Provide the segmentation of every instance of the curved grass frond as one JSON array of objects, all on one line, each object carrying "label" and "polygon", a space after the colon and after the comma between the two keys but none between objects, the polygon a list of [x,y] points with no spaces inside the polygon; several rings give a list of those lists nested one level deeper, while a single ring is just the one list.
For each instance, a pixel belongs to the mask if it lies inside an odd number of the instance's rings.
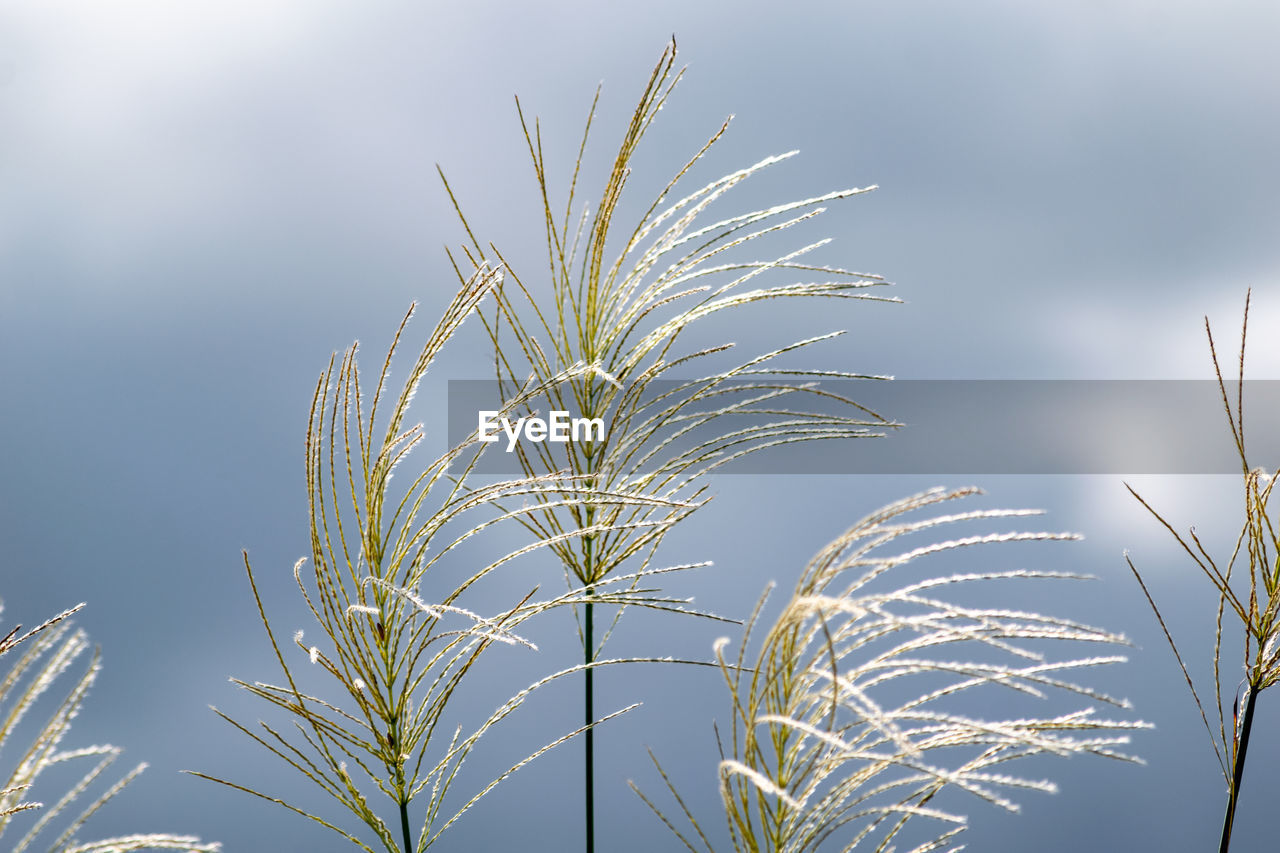
[{"label": "curved grass frond", "polygon": [[[97,651],[88,666],[43,723],[38,723],[30,742],[0,785],[0,836],[16,825],[15,814],[33,812],[38,815],[11,849],[12,853],[22,853],[38,842],[52,853],[111,853],[140,850],[167,849],[203,853],[221,851],[221,844],[203,842],[194,837],[162,833],[121,836],[90,842],[79,841],[77,837],[86,821],[147,767],[140,763],[85,806],[77,804],[123,752],[118,746],[102,745],[73,749],[61,746],[101,668]],[[90,646],[86,634],[65,621],[84,604],[62,612],[24,634],[19,626],[0,639],[0,656],[27,642],[0,682],[0,746],[23,734],[23,719],[40,708],[42,699]],[[39,780],[43,773],[64,764],[91,765],[85,773],[50,806],[26,799],[29,794],[41,791]],[[49,840],[60,827],[61,832],[53,841]]]},{"label": "curved grass frond", "polygon": [[[276,803],[328,828],[361,849],[406,853],[425,850],[485,793],[525,763],[575,733],[546,746],[513,765],[452,811],[448,805],[461,767],[483,735],[517,709],[533,689],[582,667],[547,676],[513,697],[469,733],[448,722],[448,707],[467,675],[493,644],[533,647],[517,631],[525,621],[554,607],[571,606],[590,593],[615,604],[680,607],[682,603],[658,599],[635,583],[621,590],[603,585],[539,601],[534,588],[503,612],[484,616],[463,604],[465,590],[508,562],[539,548],[563,546],[568,538],[609,532],[603,524],[549,538],[499,556],[438,594],[429,593],[432,569],[456,554],[463,543],[501,521],[526,519],[535,509],[592,499],[629,506],[630,495],[589,492],[573,477],[554,472],[474,486],[467,482],[479,456],[475,433],[433,461],[395,492],[391,475],[423,438],[422,425],[405,426],[408,409],[424,374],[461,323],[501,281],[501,272],[484,268],[466,281],[420,352],[397,394],[390,388],[389,374],[411,310],[399,327],[370,396],[363,389],[354,345],[339,361],[335,355],[315,390],[306,443],[307,479],[311,513],[311,557],[294,566],[294,579],[323,637],[315,646],[298,630],[290,650],[272,625],[246,554],[245,564],[259,613],[284,679],[282,685],[233,680],[237,685],[293,720],[296,732],[262,723],[257,729],[222,717],[302,775],[357,818],[358,826],[346,829],[308,809],[213,775],[196,774]],[[299,667],[319,667],[331,680],[334,694],[324,698],[302,689],[313,677]],[[502,407],[503,415],[544,390],[536,382],[516,392]],[[575,376],[576,367],[548,378],[557,383]],[[520,507],[493,513],[486,510],[508,502]],[[616,714],[587,721],[586,729]]]},{"label": "curved grass frond", "polygon": [[[1034,571],[983,571],[943,576],[892,587],[890,573],[926,556],[993,543],[1074,539],[1071,534],[1024,532],[960,537],[899,551],[892,550],[899,537],[959,523],[1027,514],[993,510],[915,518],[920,511],[976,492],[935,489],[895,503],[855,524],[811,560],[787,605],[764,637],[754,666],[746,661],[746,647],[758,622],[764,599],[749,622],[736,661],[726,659],[727,637],[714,647],[732,698],[732,724],[719,779],[734,851],[887,850],[909,824],[936,823],[917,850],[939,849],[964,828],[965,818],[936,801],[947,787],[964,791],[1000,807],[1016,811],[1007,789],[1055,790],[1051,782],[1009,774],[1007,763],[1037,754],[1068,755],[1085,753],[1136,761],[1116,748],[1128,742],[1127,733],[1146,724],[1095,717],[1092,707],[1054,716],[983,720],[947,709],[969,694],[1016,693],[1042,700],[1057,692],[1126,710],[1130,705],[1072,680],[1069,671],[1122,661],[1118,656],[1050,657],[1063,644],[1125,644],[1122,636],[1065,619],[1007,609],[956,604],[946,596],[969,586],[1076,576]],[[715,849],[698,830],[705,849]]]},{"label": "curved grass frond", "polygon": [[[1246,297],[1241,336],[1235,409],[1222,373],[1207,316],[1205,328],[1222,403],[1241,466],[1244,497],[1244,521],[1225,565],[1214,559],[1192,529],[1186,539],[1130,486],[1129,491],[1175,538],[1217,592],[1213,692],[1216,703],[1217,727],[1212,726],[1201,695],[1141,574],[1126,552],[1125,560],[1137,580],[1175,656],[1208,733],[1229,791],[1219,853],[1228,852],[1258,694],[1280,681],[1280,538],[1269,505],[1276,477],[1250,465],[1246,454],[1243,413],[1244,366],[1250,293]],[[1226,690],[1222,681],[1224,616],[1230,611],[1243,629],[1242,663],[1244,696],[1240,697],[1235,678],[1229,678]],[[1248,576],[1242,580],[1237,561],[1248,560]],[[1232,706],[1230,731],[1226,725],[1228,703]]]},{"label": "curved grass frond", "polygon": [[[633,561],[648,569],[664,536],[708,499],[705,476],[751,453],[798,442],[877,436],[897,424],[822,386],[817,380],[839,378],[886,378],[839,371],[792,369],[783,361],[841,333],[803,339],[722,368],[733,344],[685,345],[707,318],[780,299],[809,298],[899,301],[874,292],[887,283],[881,277],[813,263],[808,257],[828,241],[818,240],[762,260],[744,254],[816,218],[827,203],[866,192],[875,187],[846,189],[746,212],[719,213],[730,191],[796,153],[768,157],[681,195],[676,193],[729,127],[727,120],[662,188],[631,227],[618,225],[640,142],[681,77],[673,39],[654,67],[622,138],[597,204],[574,221],[578,182],[599,96],[592,102],[561,214],[554,203],[539,123],[528,123],[517,99],[520,122],[540,192],[550,288],[528,286],[495,247],[482,247],[446,179],[445,186],[471,241],[454,263],[462,282],[470,276],[458,264],[502,263],[513,285],[497,289],[495,311],[484,319],[494,346],[499,398],[533,382],[545,387],[540,410],[569,412],[603,427],[595,440],[515,446],[527,477],[567,470],[588,491],[584,500],[566,501],[548,491],[522,523],[551,546],[572,585],[585,590]],[[585,663],[596,659],[621,613],[601,632],[595,624],[595,601],[583,606],[579,624]],[[587,732],[587,851],[592,850],[592,733]],[[591,670],[587,670],[584,719],[592,719]],[[575,367],[581,371],[564,383],[551,380]],[[631,500],[599,500],[592,491]],[[773,283],[778,275],[804,278]]]},{"label": "curved grass frond", "polygon": [[[548,297],[505,267],[515,286],[498,289],[496,312],[485,320],[495,347],[497,374],[503,397],[534,379],[546,387],[544,401],[550,410],[572,411],[610,425],[602,440],[516,447],[527,476],[568,470],[600,490],[662,502],[601,505],[593,501],[546,507],[526,523],[540,535],[590,526],[605,518],[616,525],[611,536],[580,537],[553,549],[580,586],[601,579],[634,555],[650,552],[670,528],[705,501],[705,475],[751,452],[790,442],[878,435],[894,424],[811,381],[826,378],[884,378],[844,372],[773,367],[782,357],[840,334],[835,333],[798,341],[727,368],[701,368],[734,346],[730,343],[680,352],[676,341],[698,320],[723,311],[782,297],[830,297],[899,301],[870,292],[888,283],[878,276],[804,263],[801,258],[827,241],[820,241],[767,261],[735,259],[746,244],[816,216],[827,202],[875,189],[851,189],[717,219],[708,210],[735,186],[791,155],[773,156],[717,180],[673,202],[669,196],[727,129],[727,122],[662,189],[635,226],[616,239],[615,220],[641,139],[679,80],[673,40],[655,66],[629,124],[594,213],[586,212],[570,234],[578,176],[595,112],[593,101],[561,218],[555,214],[539,126],[519,115],[541,194],[551,287]],[[464,251],[468,261],[480,268],[491,257],[506,265],[498,249],[481,247],[446,181],[446,186],[472,242]],[[767,274],[816,272],[821,280],[804,283],[758,284]],[[837,413],[808,412],[792,402],[837,403]],[[550,381],[576,365],[583,370],[568,382]],[[643,529],[626,525],[640,519],[658,522]],[[676,378],[700,370],[710,371],[698,378]]]}]

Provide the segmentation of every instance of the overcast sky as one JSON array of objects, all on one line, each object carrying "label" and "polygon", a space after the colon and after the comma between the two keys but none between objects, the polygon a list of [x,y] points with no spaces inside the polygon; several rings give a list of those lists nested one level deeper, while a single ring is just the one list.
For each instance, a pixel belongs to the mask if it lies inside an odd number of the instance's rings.
[{"label": "overcast sky", "polygon": [[[287,793],[295,783],[206,710],[210,703],[256,717],[225,679],[275,677],[238,558],[247,547],[286,629],[305,626],[288,571],[308,547],[301,449],[310,394],[330,352],[358,339],[378,353],[413,299],[424,335],[455,286],[442,248],[462,239],[434,167],[443,166],[478,230],[538,271],[541,218],[512,96],[541,118],[555,182],[565,183],[595,85],[605,83],[588,180],[597,181],[650,68],[673,32],[689,70],[647,141],[634,182],[649,194],[732,113],[735,121],[712,157],[718,174],[797,148],[801,153],[743,192],[740,204],[781,202],[839,187],[878,185],[877,191],[837,203],[806,234],[834,238],[817,260],[886,276],[905,305],[795,306],[714,328],[743,343],[849,328],[825,353],[832,367],[918,379],[1202,379],[1211,376],[1201,318],[1213,319],[1221,352],[1233,353],[1246,289],[1252,286],[1250,377],[1280,379],[1280,164],[1280,8],[1268,2],[650,4],[333,2],[9,0],[0,5],[0,587],[8,627],[87,600],[81,623],[103,647],[106,669],[72,735],[77,743],[114,742],[153,767],[101,820],[102,831],[187,830],[224,841],[228,851],[338,849],[335,841],[283,811],[176,773],[183,767],[225,773]],[[669,562],[713,559],[717,567],[678,588],[710,608],[740,616],[770,578],[788,588],[808,556],[868,510],[930,485],[982,485],[982,506],[1042,506],[1045,528],[1082,531],[1085,542],[1019,553],[1018,558],[1101,578],[1044,604],[1134,637],[1133,663],[1100,677],[1159,727],[1134,741],[1146,768],[1082,760],[1036,768],[1062,782],[1060,795],[1025,794],[1015,817],[971,803],[970,849],[1205,849],[1216,839],[1225,789],[1179,673],[1120,557],[1125,547],[1149,570],[1193,649],[1211,624],[1213,602],[1205,585],[1114,476],[995,476],[732,476],[714,480],[718,499],[672,539]],[[646,700],[607,743],[599,807],[608,850],[649,850],[668,841],[623,780],[658,786],[641,746],[671,757],[693,799],[717,822],[711,720],[727,713],[718,683],[694,671],[602,679],[603,706]],[[573,849],[579,830],[572,745],[513,779],[453,830],[448,849]],[[1239,490],[1231,477],[1130,477],[1173,520],[1229,546]],[[1280,746],[1264,737],[1254,744],[1238,826],[1240,849],[1260,849]],[[493,765],[576,717],[573,691],[552,695],[493,744]],[[418,401],[429,427],[444,420],[422,401],[443,400],[445,379],[486,377],[483,340],[471,333],[439,365]],[[665,654],[706,654],[717,630],[641,620],[619,642],[635,651],[660,634]],[[573,661],[570,644],[550,642],[538,661],[510,662],[520,680]],[[1276,713],[1264,696],[1257,731],[1275,731]]]}]

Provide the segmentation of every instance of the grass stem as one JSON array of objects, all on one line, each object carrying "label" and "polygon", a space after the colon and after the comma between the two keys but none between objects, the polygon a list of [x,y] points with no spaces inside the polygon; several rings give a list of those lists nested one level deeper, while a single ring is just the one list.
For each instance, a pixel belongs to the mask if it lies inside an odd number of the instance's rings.
[{"label": "grass stem", "polygon": [[[585,819],[586,853],[594,853],[594,751],[593,670],[589,665],[593,662],[593,603],[589,600],[585,603],[584,632],[584,662],[588,667],[585,671],[584,704],[584,724],[589,727],[585,730],[585,772],[584,776],[585,790]],[[592,589],[587,587],[586,596],[592,596]]]},{"label": "grass stem", "polygon": [[[594,853],[594,694],[593,667],[595,649],[593,624],[594,604],[591,598],[595,592],[589,584],[584,591],[587,599],[584,606],[583,645],[585,671],[584,691],[585,759],[584,773],[585,853]],[[595,581],[595,535],[584,536],[584,565],[588,582]],[[595,508],[588,503],[585,512],[586,527],[590,527],[595,521]]]},{"label": "grass stem", "polygon": [[1228,853],[1234,819],[1251,730],[1258,690],[1249,686],[1235,759],[1233,763],[1233,774],[1220,844],[1219,853]]},{"label": "grass stem", "polygon": [[414,849],[412,845],[411,831],[409,826],[408,807],[407,801],[401,801],[399,807],[404,853],[413,853]]}]

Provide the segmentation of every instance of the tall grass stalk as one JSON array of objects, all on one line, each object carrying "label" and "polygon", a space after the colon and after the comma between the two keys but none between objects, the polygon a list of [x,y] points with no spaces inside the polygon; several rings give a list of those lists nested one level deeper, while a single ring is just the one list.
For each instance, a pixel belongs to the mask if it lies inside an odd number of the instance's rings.
[{"label": "tall grass stalk", "polygon": [[[1125,559],[1143,591],[1178,662],[1205,727],[1227,785],[1227,802],[1220,839],[1220,853],[1228,853],[1259,693],[1280,680],[1280,538],[1268,504],[1277,478],[1261,468],[1250,467],[1246,451],[1243,410],[1244,368],[1250,294],[1246,298],[1242,327],[1234,410],[1216,351],[1208,318],[1204,320],[1210,353],[1226,418],[1241,467],[1245,518],[1225,565],[1210,554],[1192,528],[1185,538],[1156,510],[1129,485],[1128,490],[1171,533],[1217,593],[1213,683],[1217,720],[1216,730],[1175,641],[1142,575],[1126,552]],[[1225,623],[1236,619],[1243,630],[1241,671],[1243,676],[1240,687],[1224,691],[1223,670],[1233,669],[1225,657],[1224,638]],[[1232,706],[1230,728],[1226,724],[1228,703]]]},{"label": "tall grass stalk", "polygon": [[[672,40],[653,69],[628,124],[594,210],[586,206],[574,220],[578,183],[600,93],[593,99],[561,213],[556,203],[538,121],[528,123],[517,99],[517,108],[541,199],[550,289],[526,282],[495,246],[482,246],[447,180],[445,185],[471,242],[454,262],[461,282],[488,263],[502,263],[510,283],[497,291],[495,312],[484,319],[493,343],[501,397],[533,381],[547,388],[545,405],[609,423],[604,442],[517,447],[524,473],[531,478],[565,470],[587,491],[581,501],[566,501],[549,491],[539,496],[537,510],[521,519],[559,558],[570,586],[585,593],[578,628],[583,651],[584,725],[594,718],[593,667],[623,611],[602,623],[591,588],[633,562],[644,576],[664,535],[707,500],[706,475],[737,458],[769,447],[801,441],[876,436],[893,423],[817,385],[824,378],[880,378],[842,371],[795,369],[780,364],[787,356],[842,334],[834,332],[799,340],[723,368],[731,342],[686,342],[702,319],[774,300],[805,297],[897,301],[871,292],[887,283],[878,276],[813,264],[806,257],[828,241],[818,240],[764,260],[741,256],[760,239],[799,226],[821,213],[827,203],[866,192],[874,187],[841,190],[757,210],[718,214],[712,211],[736,186],[796,153],[768,157],[678,197],[673,194],[729,128],[726,120],[659,191],[633,226],[619,226],[618,216],[640,143],[684,72],[675,67],[676,47]],[[594,851],[594,734],[586,731],[584,797],[586,851]],[[791,401],[806,399],[837,403],[835,414],[809,411]],[[566,383],[549,381],[576,367],[583,371]],[[777,274],[811,279],[769,284]]]},{"label": "tall grass stalk", "polygon": [[[1011,811],[1017,809],[1007,790],[1055,790],[1051,782],[1008,773],[1006,764],[1036,755],[1091,754],[1134,761],[1118,749],[1142,723],[1098,718],[1094,705],[1128,709],[1130,705],[1072,680],[1068,672],[1124,661],[1112,654],[1075,656],[1074,647],[1125,644],[1120,635],[1061,618],[991,606],[967,606],[948,601],[966,587],[982,586],[985,601],[1006,584],[1082,577],[1029,569],[983,569],[891,585],[908,564],[959,550],[1013,542],[1071,540],[1076,535],[1044,532],[981,533],[917,545],[900,545],[898,539],[963,524],[1034,515],[1036,511],[980,510],[919,517],[923,511],[977,492],[935,489],[890,505],[855,524],[811,560],[776,622],[766,631],[754,662],[746,657],[766,603],[763,597],[748,622],[735,661],[726,660],[727,637],[714,646],[730,695],[732,721],[719,768],[720,789],[733,851],[891,850],[909,824],[941,824],[941,828],[914,830],[926,838],[913,851],[940,850],[967,824],[940,796],[947,789],[963,791]],[[1046,699],[1057,693],[1088,701],[1090,706],[1058,714],[995,720],[976,719],[947,709],[965,694]],[[650,799],[642,797],[689,851],[716,849],[660,765],[658,769],[693,831],[685,835]]]},{"label": "tall grass stalk", "polygon": [[[36,730],[33,737],[0,785],[0,837],[22,819],[16,816],[38,811],[39,815],[9,850],[16,853],[32,849],[38,841],[51,853],[123,853],[140,850],[183,850],[192,853],[218,853],[221,844],[204,842],[193,836],[159,833],[134,834],[84,842],[78,838],[86,822],[136,778],[147,766],[144,762],[131,769],[83,806],[77,805],[107,773],[123,750],[108,744],[68,749],[62,744],[100,671],[100,654],[95,650],[88,667],[74,682],[68,692]],[[83,604],[58,614],[24,634],[19,625],[0,638],[0,657],[24,645],[0,681],[0,748],[21,735],[21,725],[28,714],[39,713],[42,697],[56,686],[90,645],[84,631],[72,628],[69,619]],[[39,788],[40,776],[61,766],[87,764],[91,767],[50,806],[25,798]]]}]

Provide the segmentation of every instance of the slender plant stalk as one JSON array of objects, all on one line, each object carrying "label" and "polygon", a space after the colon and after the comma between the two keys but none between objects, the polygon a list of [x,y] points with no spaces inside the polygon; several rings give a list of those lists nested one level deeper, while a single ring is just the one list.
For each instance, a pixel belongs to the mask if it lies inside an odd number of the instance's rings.
[{"label": "slender plant stalk", "polygon": [[1220,844],[1220,853],[1226,853],[1229,849],[1235,814],[1243,773],[1256,705],[1257,691],[1250,689],[1247,697],[1239,735],[1239,743],[1233,763],[1233,774]]},{"label": "slender plant stalk", "polygon": [[403,845],[403,850],[407,853],[414,850],[409,822],[409,804],[407,798],[400,802],[399,807]]},{"label": "slender plant stalk", "polygon": [[[594,622],[595,605],[592,587],[588,586],[584,589],[585,597],[583,608],[583,662],[584,666],[583,697],[584,716],[583,725],[588,727],[584,734],[584,825],[586,853],[594,853],[595,841],[595,762],[594,753],[595,735],[593,723],[595,719],[594,704],[595,693],[594,684],[595,639]],[[582,538],[588,577],[592,576],[591,570],[595,538],[593,534]],[[585,515],[585,526],[590,528],[594,521],[594,508],[587,507]]]},{"label": "slender plant stalk", "polygon": [[[594,686],[593,682],[594,670],[594,630],[593,626],[594,602],[589,599],[583,605],[584,615],[584,690],[583,694],[584,710],[583,726],[591,726],[595,719],[594,708]],[[593,853],[594,849],[594,726],[585,731],[584,801],[586,844],[587,853]],[[586,596],[591,597],[591,590],[587,589]]]}]

